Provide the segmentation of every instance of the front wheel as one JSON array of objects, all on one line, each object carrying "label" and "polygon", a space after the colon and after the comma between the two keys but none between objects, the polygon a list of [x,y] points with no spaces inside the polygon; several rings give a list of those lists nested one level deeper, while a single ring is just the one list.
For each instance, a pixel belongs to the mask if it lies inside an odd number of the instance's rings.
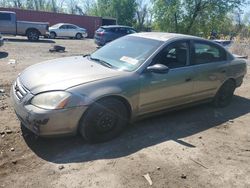
[{"label": "front wheel", "polygon": [[38,41],[39,40],[39,36],[40,36],[39,32],[35,30],[31,30],[27,31],[27,37],[29,41]]},{"label": "front wheel", "polygon": [[80,39],[83,37],[81,33],[77,33],[75,37],[75,38],[79,40]]},{"label": "front wheel", "polygon": [[225,82],[218,91],[213,101],[214,106],[222,108],[228,106],[231,102],[232,98],[234,94],[235,88],[236,90],[235,82],[233,80],[229,80]]},{"label": "front wheel", "polygon": [[112,139],[118,136],[123,130],[127,124],[128,122],[128,111],[124,104],[119,100],[110,98],[107,98],[93,104],[82,118],[79,125],[79,131],[84,138],[88,141],[92,143],[104,142]]}]

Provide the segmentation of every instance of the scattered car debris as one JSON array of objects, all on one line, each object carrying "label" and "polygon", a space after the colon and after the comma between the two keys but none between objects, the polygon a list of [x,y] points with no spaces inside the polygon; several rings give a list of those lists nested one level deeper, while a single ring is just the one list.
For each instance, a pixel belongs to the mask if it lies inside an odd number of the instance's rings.
[{"label": "scattered car debris", "polygon": [[0,91],[0,93],[5,93],[5,90],[1,88]]},{"label": "scattered car debris", "polygon": [[9,129],[5,131],[7,134],[11,134],[13,131]]},{"label": "scattered car debris", "polygon": [[49,52],[53,53],[54,52],[61,52],[61,53],[65,52],[65,47],[58,45],[54,45],[53,47],[49,49]]},{"label": "scattered car debris", "polygon": [[0,109],[1,111],[6,109],[8,106],[6,105],[2,106],[0,106]]},{"label": "scattered car debris", "polygon": [[206,169],[207,169],[209,168],[205,166],[199,162],[195,161],[195,160],[190,158],[190,160],[199,165]]},{"label": "scattered car debris", "polygon": [[16,165],[17,163],[17,161],[15,160],[11,162],[13,163],[12,164]]},{"label": "scattered car debris", "polygon": [[181,176],[182,179],[187,179],[187,175],[183,174]]},{"label": "scattered car debris", "polygon": [[148,173],[142,176],[148,181],[148,182],[150,186],[153,184],[149,174]]},{"label": "scattered car debris", "polygon": [[158,167],[157,166],[157,170],[160,170],[162,168]]},{"label": "scattered car debris", "polygon": [[60,170],[64,169],[65,167],[62,165],[61,165],[57,168]]},{"label": "scattered car debris", "polygon": [[234,120],[229,120],[229,123],[234,123]]},{"label": "scattered car debris", "polygon": [[200,136],[199,139],[202,139],[202,136]]},{"label": "scattered car debris", "polygon": [[10,59],[8,63],[9,64],[17,64],[17,61],[14,59]]},{"label": "scattered car debris", "polygon": [[12,151],[12,152],[16,150],[13,148],[11,148],[10,151]]}]

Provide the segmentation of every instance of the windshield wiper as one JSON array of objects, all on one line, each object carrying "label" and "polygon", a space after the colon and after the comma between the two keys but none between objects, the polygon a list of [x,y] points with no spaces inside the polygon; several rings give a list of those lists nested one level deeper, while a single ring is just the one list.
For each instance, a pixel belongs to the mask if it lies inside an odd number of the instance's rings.
[{"label": "windshield wiper", "polygon": [[114,68],[112,67],[114,66],[109,63],[103,60],[96,58],[94,58],[90,56],[90,59],[99,63],[109,68]]}]

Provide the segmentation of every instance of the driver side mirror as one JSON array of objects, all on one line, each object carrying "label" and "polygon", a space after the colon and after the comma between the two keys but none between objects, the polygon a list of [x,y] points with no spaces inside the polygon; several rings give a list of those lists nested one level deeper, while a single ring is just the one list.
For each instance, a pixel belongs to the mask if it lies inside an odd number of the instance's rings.
[{"label": "driver side mirror", "polygon": [[162,74],[168,73],[169,69],[168,67],[162,64],[157,64],[147,67],[147,72],[150,72]]}]

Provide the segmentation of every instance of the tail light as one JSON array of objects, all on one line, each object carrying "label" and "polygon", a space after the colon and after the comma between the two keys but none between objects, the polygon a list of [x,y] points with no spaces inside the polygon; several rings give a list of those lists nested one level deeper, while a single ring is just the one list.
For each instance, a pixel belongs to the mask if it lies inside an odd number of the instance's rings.
[{"label": "tail light", "polygon": [[104,32],[97,32],[97,35],[100,36],[104,36]]}]

